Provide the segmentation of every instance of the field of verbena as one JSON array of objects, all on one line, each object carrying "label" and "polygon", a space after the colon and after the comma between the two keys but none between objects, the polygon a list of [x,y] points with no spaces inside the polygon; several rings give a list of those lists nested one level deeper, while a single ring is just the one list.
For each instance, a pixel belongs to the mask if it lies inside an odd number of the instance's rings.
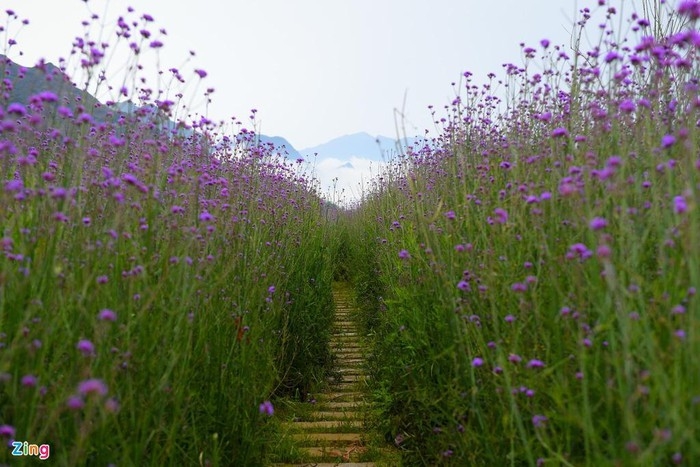
[{"label": "field of verbena", "polygon": [[[414,149],[393,165],[359,207],[341,219],[349,274],[367,309],[362,321],[373,336],[372,374],[377,426],[403,451],[405,465],[692,465],[700,461],[700,307],[696,289],[700,286],[700,127],[698,2],[684,2],[667,18],[636,15],[621,20],[613,7],[584,10],[574,33],[575,52],[543,42],[534,48],[523,47],[524,66],[506,65],[506,79],[477,87],[465,73],[464,88],[448,108],[450,117],[435,122],[443,127],[442,136]],[[587,20],[596,13],[603,27],[586,27]],[[646,13],[661,16],[660,6],[648,2]],[[582,49],[591,34],[601,35],[590,49]]]},{"label": "field of verbena", "polygon": [[[256,146],[253,133],[240,132],[236,143],[214,146],[214,127],[203,118],[190,131],[170,131],[163,124],[170,102],[151,103],[162,111],[125,114],[84,107],[69,82],[56,92],[39,90],[23,103],[11,99],[25,72],[3,60],[0,72],[6,79],[0,85],[0,395],[0,464],[18,461],[11,453],[13,441],[50,445],[49,463],[64,465],[260,465],[275,442],[274,406],[267,401],[274,394],[302,394],[325,373],[329,363],[328,330],[332,316],[331,275],[328,240],[322,234],[324,205],[298,170],[268,148]],[[46,72],[46,89],[55,89],[63,75]]]}]

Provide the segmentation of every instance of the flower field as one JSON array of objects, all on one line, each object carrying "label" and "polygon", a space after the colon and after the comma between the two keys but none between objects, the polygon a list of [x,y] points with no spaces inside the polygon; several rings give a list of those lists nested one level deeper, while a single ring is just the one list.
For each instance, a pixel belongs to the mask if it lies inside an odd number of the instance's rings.
[{"label": "flower field", "polygon": [[[570,47],[543,41],[522,46],[522,63],[504,65],[502,78],[492,74],[484,85],[466,71],[450,105],[432,110],[439,133],[394,159],[357,204],[342,210],[319,196],[314,178],[272,145],[258,143],[253,110],[248,121],[217,124],[187,108],[190,93],[209,99],[214,90],[205,87],[207,72],[199,68],[168,69],[152,88],[141,74],[140,59],[164,45],[151,16],[129,9],[117,23],[112,44],[93,39],[88,28],[65,63],[23,68],[2,56],[0,91],[0,442],[0,463],[13,464],[15,442],[51,446],[41,454],[58,465],[266,465],[281,437],[278,409],[289,399],[304,401],[334,370],[329,344],[334,314],[331,282],[349,280],[362,310],[358,318],[369,339],[369,389],[374,407],[368,426],[401,453],[403,465],[693,465],[700,461],[700,307],[697,295],[700,274],[700,2],[691,0],[674,3],[644,1],[635,13],[603,0],[580,10]],[[13,27],[23,27],[19,12],[7,11],[5,53],[14,46]],[[123,57],[126,73],[112,79],[99,71],[113,57]]]}]

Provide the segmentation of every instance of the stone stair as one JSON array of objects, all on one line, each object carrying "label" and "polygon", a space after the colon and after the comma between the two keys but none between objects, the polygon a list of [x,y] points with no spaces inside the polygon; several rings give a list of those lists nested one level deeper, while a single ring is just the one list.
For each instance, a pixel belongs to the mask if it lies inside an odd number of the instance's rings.
[{"label": "stone stair", "polygon": [[331,467],[375,467],[375,463],[368,460],[366,433],[364,429],[363,412],[365,401],[366,377],[363,371],[364,358],[358,330],[352,319],[353,308],[350,288],[345,284],[334,284],[333,293],[336,307],[334,328],[331,345],[336,358],[336,377],[332,378],[326,392],[315,395],[316,402],[313,411],[301,419],[286,423],[289,433],[305,462],[274,464],[279,467]]}]

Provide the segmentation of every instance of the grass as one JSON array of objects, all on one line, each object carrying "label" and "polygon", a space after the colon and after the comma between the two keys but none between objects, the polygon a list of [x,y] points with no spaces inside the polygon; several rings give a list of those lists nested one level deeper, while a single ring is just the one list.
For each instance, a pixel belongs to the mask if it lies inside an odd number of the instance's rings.
[{"label": "grass", "polygon": [[[602,19],[603,33],[591,51],[564,49],[544,41],[536,48],[524,48],[524,65],[506,65],[507,78],[479,88],[466,72],[463,92],[453,101],[441,135],[398,159],[357,208],[340,219],[341,233],[354,240],[346,248],[356,292],[363,303],[365,330],[374,334],[371,370],[379,429],[402,448],[404,465],[654,465],[691,462],[700,458],[695,422],[698,415],[698,307],[698,159],[697,48],[684,43],[694,19],[667,10],[676,29],[646,40],[655,26],[637,14],[620,20],[616,11],[607,6],[583,12],[573,43],[588,32],[587,17]],[[496,84],[509,90],[504,99],[493,93]],[[617,25],[624,24],[628,37],[615,35]]]},{"label": "grass", "polygon": [[[50,460],[63,465],[119,464],[124,465],[264,465],[269,447],[280,435],[265,401],[289,394],[306,393],[330,368],[331,283],[333,274],[330,244],[323,234],[322,204],[305,175],[266,146],[257,146],[254,133],[243,128],[227,142],[214,125],[199,117],[171,132],[162,125],[171,104],[141,98],[142,109],[157,105],[162,112],[151,119],[149,111],[119,114],[103,105],[91,115],[73,97],[69,82],[55,88],[56,75],[34,68],[49,91],[39,90],[21,106],[6,91],[0,101],[3,116],[0,205],[0,348],[0,423],[4,440],[50,445]],[[1,63],[0,72],[24,74],[9,62]],[[0,462],[11,462],[11,451],[2,449]],[[126,89],[127,97],[137,100],[137,89]]]},{"label": "grass", "polygon": [[[506,64],[503,77],[478,86],[468,72],[444,119],[436,115],[439,134],[396,159],[355,208],[341,210],[320,199],[309,178],[271,146],[258,144],[254,131],[236,120],[233,130],[180,110],[188,87],[178,88],[183,69],[160,89],[138,86],[141,52],[157,54],[159,43],[143,34],[135,47],[118,35],[112,48],[85,37],[74,44],[76,72],[90,90],[112,93],[142,107],[126,114],[81,94],[47,66],[23,71],[4,61],[0,71],[21,84],[1,84],[0,103],[0,438],[50,446],[50,460],[62,465],[263,465],[276,459],[305,458],[281,422],[311,415],[306,401],[334,374],[331,347],[333,280],[351,280],[357,299],[362,333],[369,335],[369,388],[375,405],[364,418],[373,430],[365,456],[393,466],[400,461],[382,446],[394,444],[404,465],[693,465],[700,457],[696,419],[700,419],[700,334],[697,289],[700,285],[699,134],[697,2],[685,1],[677,7],[644,1],[641,13],[622,12],[605,2],[580,12],[570,47],[543,42],[523,49],[523,64]],[[102,59],[124,46],[133,75],[101,81]],[[153,28],[149,17],[130,12],[122,28]],[[21,102],[15,97],[28,89],[23,74],[40,75],[40,86]],[[206,72],[190,69],[197,90]],[[0,451],[0,463],[15,461],[10,449]],[[9,14],[5,52],[16,16]]]}]

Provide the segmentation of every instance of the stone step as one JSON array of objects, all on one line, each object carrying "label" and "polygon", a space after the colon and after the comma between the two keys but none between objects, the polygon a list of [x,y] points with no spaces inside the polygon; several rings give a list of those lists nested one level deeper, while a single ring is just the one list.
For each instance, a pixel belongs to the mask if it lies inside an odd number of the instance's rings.
[{"label": "stone step", "polygon": [[359,433],[292,433],[291,438],[296,441],[303,441],[307,443],[321,443],[336,446],[340,444],[359,443],[362,441],[362,435]]},{"label": "stone step", "polygon": [[340,366],[340,364],[338,370],[337,368],[338,373],[339,373],[344,376],[347,375],[364,375],[365,373],[362,369],[354,365],[350,366]]},{"label": "stone step", "polygon": [[356,340],[352,339],[339,338],[334,341],[330,347],[340,350],[353,349],[358,351],[362,349],[362,345]]},{"label": "stone step", "polygon": [[339,409],[337,410],[331,410],[317,411],[310,414],[310,418],[314,420],[355,420],[360,418],[361,413],[353,409],[345,410]]},{"label": "stone step", "polygon": [[317,400],[325,402],[362,402],[364,399],[364,395],[362,392],[352,391],[336,391],[317,395]]},{"label": "stone step", "polygon": [[343,367],[349,366],[356,367],[362,367],[363,363],[364,363],[364,359],[357,357],[345,357],[341,358],[337,358],[336,361],[338,366]]},{"label": "stone step", "polygon": [[361,402],[353,401],[347,402],[327,402],[321,405],[327,410],[357,409],[362,406]]},{"label": "stone step", "polygon": [[312,464],[307,463],[301,464],[280,464],[282,463],[271,464],[271,467],[376,467],[376,464],[372,462],[343,462],[339,463],[329,462],[315,462]]},{"label": "stone step", "polygon": [[[347,446],[343,449],[331,447],[327,448],[321,447],[311,447],[301,448],[300,450],[309,456],[319,458],[326,460],[336,458],[341,458],[345,461],[357,456],[363,452],[362,446]],[[306,467],[315,467],[322,464],[314,462],[310,464],[302,464]],[[339,465],[345,465],[338,463],[326,463],[334,466]]]},{"label": "stone step", "polygon": [[354,384],[361,381],[365,381],[367,378],[367,376],[363,374],[343,374],[342,376],[342,380],[337,384],[350,384],[350,383]]},{"label": "stone step", "polygon": [[[312,430],[317,433],[324,430],[344,428],[361,428],[365,425],[362,421],[356,420],[320,420],[318,421],[311,421],[293,422],[292,427],[296,429]],[[299,435],[312,435],[316,433],[306,432],[304,433],[299,433]],[[337,434],[343,434],[342,432]]]}]

